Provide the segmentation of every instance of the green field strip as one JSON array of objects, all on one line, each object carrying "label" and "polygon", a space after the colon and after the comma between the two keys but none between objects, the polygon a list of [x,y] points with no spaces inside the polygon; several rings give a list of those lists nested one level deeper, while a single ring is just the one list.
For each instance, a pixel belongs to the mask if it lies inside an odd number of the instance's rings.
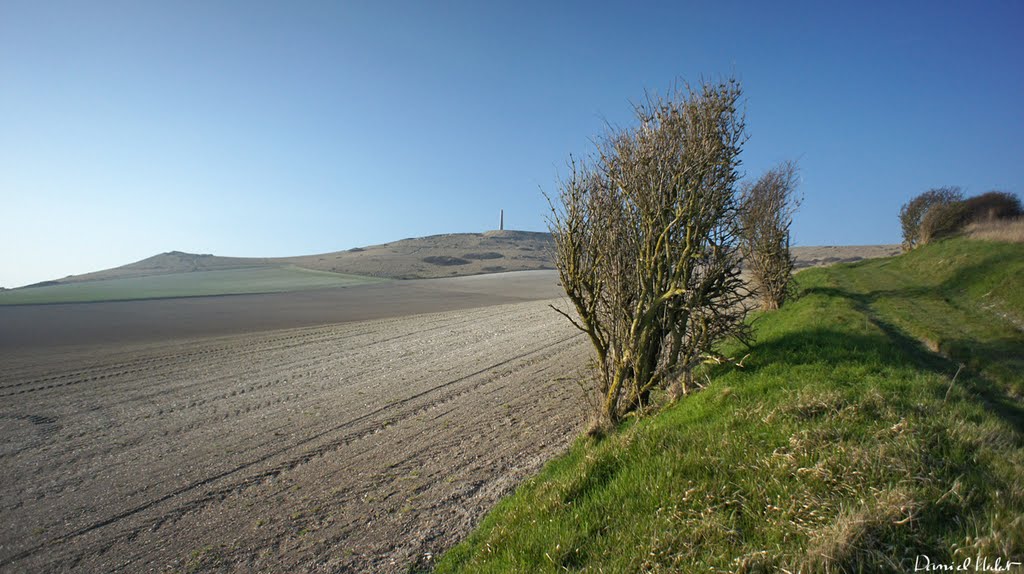
[{"label": "green field strip", "polygon": [[184,273],[85,282],[18,289],[0,292],[0,305],[13,305],[133,300],[283,292],[346,287],[386,281],[378,278],[305,269],[293,266],[274,266]]}]

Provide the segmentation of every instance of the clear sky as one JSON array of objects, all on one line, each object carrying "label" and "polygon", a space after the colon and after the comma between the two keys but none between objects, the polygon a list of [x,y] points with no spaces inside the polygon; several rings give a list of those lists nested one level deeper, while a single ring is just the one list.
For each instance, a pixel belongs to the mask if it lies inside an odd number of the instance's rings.
[{"label": "clear sky", "polygon": [[116,266],[170,250],[237,256],[302,255],[437,233],[485,231],[497,227],[498,209],[505,208],[507,229],[545,230],[543,191],[553,192],[569,154],[586,154],[606,123],[625,125],[646,91],[666,91],[678,77],[692,82],[735,75],[745,88],[748,132],[742,167],[750,178],[783,159],[799,159],[805,203],[795,223],[795,241],[800,245],[898,243],[897,208],[910,197],[934,186],[960,185],[970,194],[996,189],[1024,193],[1024,2],[719,2],[426,2],[94,1],[0,0],[0,286],[8,287]]}]

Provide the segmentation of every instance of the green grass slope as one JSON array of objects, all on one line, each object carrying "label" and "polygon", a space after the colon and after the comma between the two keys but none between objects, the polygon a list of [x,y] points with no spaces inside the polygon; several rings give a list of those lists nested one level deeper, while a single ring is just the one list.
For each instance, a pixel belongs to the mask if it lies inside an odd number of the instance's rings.
[{"label": "green grass slope", "polygon": [[436,567],[437,572],[910,572],[916,566],[971,562],[1024,560],[1024,407],[1021,400],[1024,337],[1017,322],[1024,314],[1024,246],[953,239],[900,257],[806,271],[797,276],[802,297],[755,322],[759,340],[750,350],[743,369],[714,367],[707,388],[654,416],[628,423],[604,439],[584,438],[499,505],[466,541],[447,552]]},{"label": "green grass slope", "polygon": [[211,271],[204,271],[102,280],[25,288],[0,292],[0,305],[109,301],[280,292],[350,286],[383,280],[375,278],[326,272],[290,267],[275,266]]}]

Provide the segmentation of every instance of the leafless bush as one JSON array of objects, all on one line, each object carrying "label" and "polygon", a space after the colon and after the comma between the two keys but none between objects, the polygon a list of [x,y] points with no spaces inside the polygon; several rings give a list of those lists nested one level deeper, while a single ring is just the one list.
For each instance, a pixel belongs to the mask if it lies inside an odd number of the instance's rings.
[{"label": "leafless bush", "polygon": [[[899,216],[902,229],[904,251],[908,251],[921,244],[921,229],[923,221],[929,211],[938,206],[947,206],[962,200],[962,194],[959,187],[951,186],[931,189],[915,197],[901,207]],[[936,216],[936,222],[940,219]]]},{"label": "leafless bush", "polygon": [[1011,193],[996,191],[991,191],[980,195],[969,198],[963,201],[967,223],[1019,218],[1024,215],[1024,209],[1019,198]]},{"label": "leafless bush", "polygon": [[790,251],[790,231],[793,215],[800,204],[800,198],[795,195],[798,181],[798,168],[795,162],[786,161],[767,172],[754,183],[744,187],[741,206],[741,243],[744,262],[752,276],[764,309],[777,309],[784,303],[789,293],[789,288],[795,260]]},{"label": "leafless bush", "polygon": [[555,258],[562,284],[577,316],[558,310],[589,337],[596,351],[596,384],[603,398],[601,416],[613,423],[626,413],[644,408],[652,391],[679,382],[685,391],[694,367],[726,336],[743,332],[745,290],[739,275],[736,186],[738,158],[744,138],[744,121],[736,106],[741,90],[735,79],[718,84],[677,90],[664,97],[650,97],[635,109],[638,127],[611,131],[598,142],[596,154],[589,163],[570,159],[568,179],[560,183],[559,197],[552,201],[549,225],[555,241]]}]

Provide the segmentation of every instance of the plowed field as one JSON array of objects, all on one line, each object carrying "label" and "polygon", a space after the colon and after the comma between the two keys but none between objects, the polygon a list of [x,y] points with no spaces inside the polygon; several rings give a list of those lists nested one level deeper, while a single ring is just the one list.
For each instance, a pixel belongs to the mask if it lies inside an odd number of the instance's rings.
[{"label": "plowed field", "polygon": [[227,335],[85,345],[4,347],[0,367],[0,561],[1,571],[291,571],[405,571],[458,541],[499,497],[564,447],[578,431],[586,409],[574,376],[588,353],[585,339],[542,301],[528,301],[441,312]]}]

